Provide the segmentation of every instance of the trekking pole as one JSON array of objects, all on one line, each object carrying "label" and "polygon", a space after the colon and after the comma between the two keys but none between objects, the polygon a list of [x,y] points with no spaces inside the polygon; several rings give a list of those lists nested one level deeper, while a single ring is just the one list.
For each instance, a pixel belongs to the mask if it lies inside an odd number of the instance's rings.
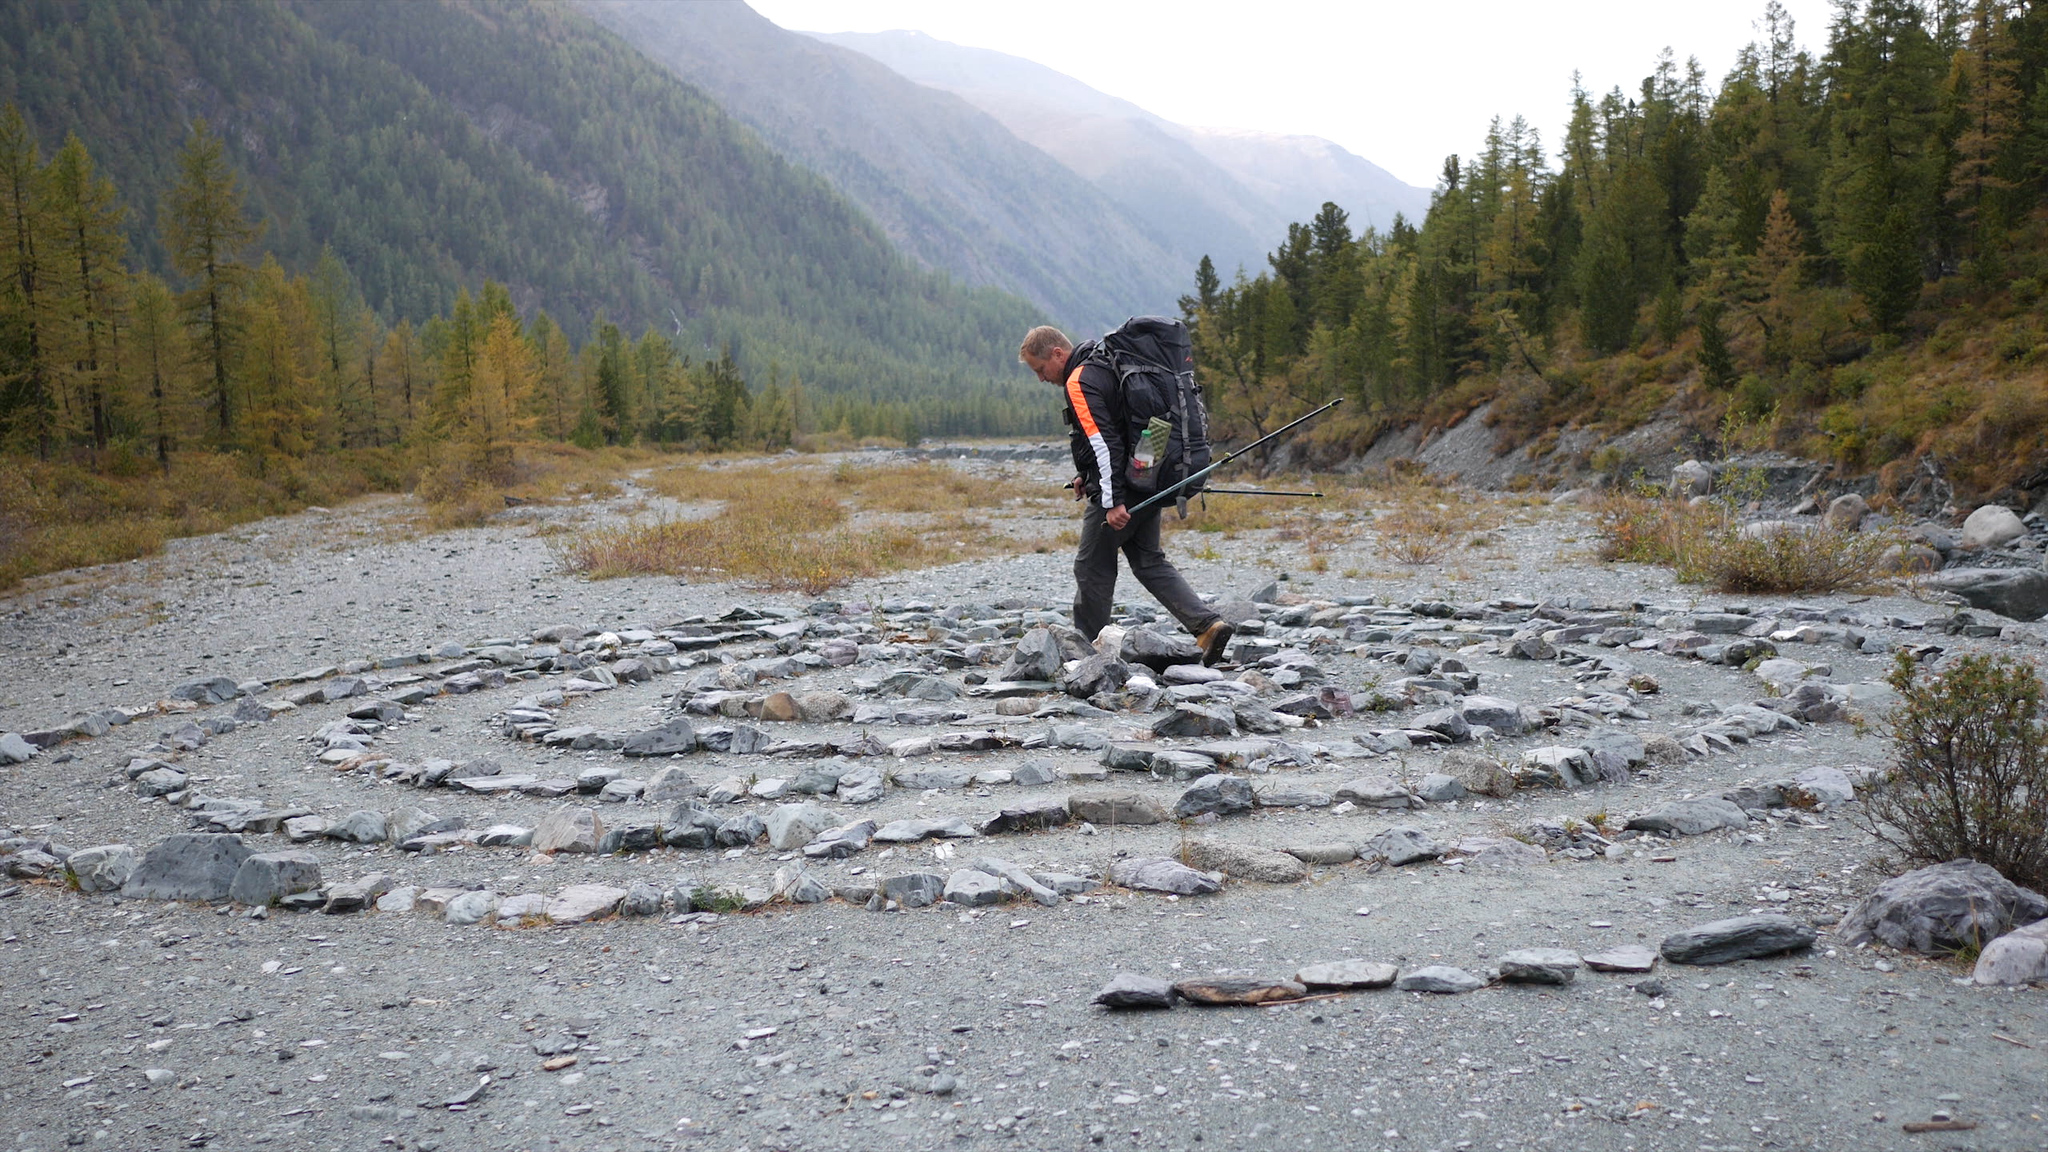
[{"label": "trekking pole", "polygon": [[1345,398],[1341,396],[1213,463],[1209,466],[1160,491],[1129,510],[1128,515],[1135,517],[1150,507],[1173,498],[1183,489],[1245,454],[1287,433],[1342,403]]},{"label": "trekking pole", "polygon": [[1201,495],[1224,494],[1258,496],[1287,497],[1324,498],[1325,494],[1317,491],[1293,491],[1223,488],[1207,488],[1202,491]]}]

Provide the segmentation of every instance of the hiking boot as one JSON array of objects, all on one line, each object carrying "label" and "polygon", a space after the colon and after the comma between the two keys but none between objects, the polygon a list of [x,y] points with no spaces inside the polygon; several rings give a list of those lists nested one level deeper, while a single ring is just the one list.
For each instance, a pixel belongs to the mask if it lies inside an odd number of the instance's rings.
[{"label": "hiking boot", "polygon": [[1226,647],[1234,634],[1234,627],[1229,623],[1219,619],[1200,634],[1197,638],[1197,643],[1202,655],[1201,663],[1205,666],[1214,666],[1223,660]]}]

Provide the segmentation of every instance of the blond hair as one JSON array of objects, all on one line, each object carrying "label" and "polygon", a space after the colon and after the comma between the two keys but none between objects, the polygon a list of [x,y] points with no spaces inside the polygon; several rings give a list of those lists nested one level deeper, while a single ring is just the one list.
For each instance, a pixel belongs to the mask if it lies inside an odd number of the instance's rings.
[{"label": "blond hair", "polygon": [[1037,359],[1045,359],[1054,349],[1071,350],[1073,344],[1062,331],[1050,325],[1043,325],[1032,328],[1026,335],[1020,347],[1020,357],[1027,356]]}]

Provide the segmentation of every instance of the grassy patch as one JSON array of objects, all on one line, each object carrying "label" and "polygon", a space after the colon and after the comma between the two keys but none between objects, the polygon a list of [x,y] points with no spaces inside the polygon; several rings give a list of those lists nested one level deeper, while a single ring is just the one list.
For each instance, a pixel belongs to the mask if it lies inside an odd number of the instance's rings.
[{"label": "grassy patch", "polygon": [[1706,584],[1724,593],[1781,594],[1835,591],[1869,584],[1879,571],[1880,556],[1897,540],[1887,534],[1836,531],[1819,525],[1772,534],[1746,534],[1729,510],[1717,504],[1692,505],[1683,501],[1631,495],[1606,497],[1594,510],[1602,535],[1600,558],[1671,566],[1682,582]]},{"label": "grassy patch", "polygon": [[[690,503],[714,502],[723,506],[710,518],[675,518],[593,527],[557,543],[566,568],[598,578],[660,574],[722,577],[815,594],[847,582],[888,572],[950,563],[966,557],[1047,548],[1045,540],[1013,540],[979,519],[961,519],[956,510],[1002,504],[1012,498],[1000,487],[948,469],[917,465],[869,468],[842,467],[829,473],[807,468],[689,466],[665,470],[650,477],[649,486],[671,498]],[[883,512],[898,518],[888,523],[863,525],[852,522],[857,512]]]}]

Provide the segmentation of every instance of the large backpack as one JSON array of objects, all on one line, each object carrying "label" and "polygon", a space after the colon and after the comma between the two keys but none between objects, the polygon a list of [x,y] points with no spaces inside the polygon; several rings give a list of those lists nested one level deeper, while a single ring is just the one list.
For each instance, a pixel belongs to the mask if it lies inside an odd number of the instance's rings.
[{"label": "large backpack", "polygon": [[[1119,382],[1121,432],[1126,449],[1125,482],[1134,493],[1152,494],[1210,466],[1211,455],[1206,408],[1194,377],[1191,343],[1185,324],[1175,319],[1149,316],[1131,318],[1099,341],[1086,361],[1111,368]],[[1155,444],[1151,466],[1140,467],[1140,437],[1155,418],[1163,419],[1172,429],[1163,446]],[[1179,492],[1181,500],[1194,495],[1203,487],[1199,481]]]}]

